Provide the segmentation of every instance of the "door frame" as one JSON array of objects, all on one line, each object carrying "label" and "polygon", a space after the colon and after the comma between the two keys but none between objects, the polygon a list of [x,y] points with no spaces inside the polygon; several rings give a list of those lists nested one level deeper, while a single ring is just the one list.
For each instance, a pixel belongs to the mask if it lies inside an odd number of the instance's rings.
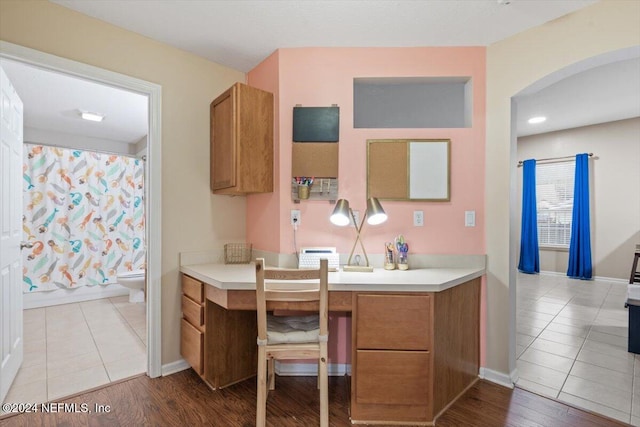
[{"label": "door frame", "polygon": [[67,59],[0,40],[0,57],[20,62],[51,71],[58,72],[122,89],[146,95],[149,101],[148,117],[149,121],[149,131],[146,152],[147,178],[145,184],[147,192],[145,207],[147,213],[146,224],[147,262],[146,276],[147,284],[147,317],[146,321],[147,335],[147,375],[153,378],[160,376],[162,372],[161,357],[161,236],[161,95],[161,86],[157,84],[83,63]]}]

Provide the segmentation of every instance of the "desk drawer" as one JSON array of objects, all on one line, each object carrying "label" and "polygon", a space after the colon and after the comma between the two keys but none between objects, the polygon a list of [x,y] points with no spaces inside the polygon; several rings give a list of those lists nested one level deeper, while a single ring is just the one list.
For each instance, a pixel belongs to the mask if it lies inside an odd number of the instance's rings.
[{"label": "desk drawer", "polygon": [[203,361],[203,350],[204,334],[184,319],[181,319],[181,354],[188,363],[199,375],[202,375],[204,366]]},{"label": "desk drawer", "polygon": [[192,300],[184,295],[182,297],[182,311],[184,318],[188,320],[191,324],[195,326],[200,327],[204,325],[204,310],[202,305],[196,303]]},{"label": "desk drawer", "polygon": [[356,343],[357,349],[384,350],[430,350],[431,344],[431,295],[395,295],[373,294],[358,294],[356,298],[355,311],[355,320]]},{"label": "desk drawer", "polygon": [[204,288],[203,283],[197,280],[183,274],[182,277],[182,292],[190,298],[196,302],[200,304],[204,302]]},{"label": "desk drawer", "polygon": [[408,405],[426,405],[430,400],[430,393],[429,388],[430,380],[429,369],[430,353],[425,351],[379,351],[357,350],[356,355],[355,398],[357,404]]}]

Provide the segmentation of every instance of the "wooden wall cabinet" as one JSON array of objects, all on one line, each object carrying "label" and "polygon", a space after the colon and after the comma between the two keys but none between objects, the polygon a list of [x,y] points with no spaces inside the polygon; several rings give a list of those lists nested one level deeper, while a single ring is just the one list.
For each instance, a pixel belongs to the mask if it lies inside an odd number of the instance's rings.
[{"label": "wooden wall cabinet", "polygon": [[241,83],[236,83],[212,102],[210,108],[210,184],[212,192],[217,194],[238,195],[273,192],[273,142],[274,108],[273,94]]},{"label": "wooden wall cabinet", "polygon": [[182,295],[181,300],[182,304],[181,335],[181,355],[200,376],[204,376],[204,343],[205,329],[204,306],[204,283],[185,275],[182,275]]}]

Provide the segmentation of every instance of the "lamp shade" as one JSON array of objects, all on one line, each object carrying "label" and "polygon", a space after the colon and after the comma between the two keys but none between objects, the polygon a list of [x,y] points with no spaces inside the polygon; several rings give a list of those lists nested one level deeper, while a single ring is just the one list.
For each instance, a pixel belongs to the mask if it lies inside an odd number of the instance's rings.
[{"label": "lamp shade", "polygon": [[387,215],[381,205],[377,198],[372,197],[367,200],[367,220],[368,224],[373,225],[377,225],[382,223],[387,220]]},{"label": "lamp shade", "polygon": [[339,199],[337,202],[332,214],[330,217],[330,221],[335,225],[342,226],[347,226],[350,222],[350,215],[349,202],[345,199]]}]

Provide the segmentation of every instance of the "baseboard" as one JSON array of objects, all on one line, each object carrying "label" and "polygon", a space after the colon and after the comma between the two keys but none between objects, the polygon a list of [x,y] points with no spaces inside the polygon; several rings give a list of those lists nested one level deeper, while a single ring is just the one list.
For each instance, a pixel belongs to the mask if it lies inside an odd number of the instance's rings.
[{"label": "baseboard", "polygon": [[161,369],[162,373],[160,374],[163,376],[167,376],[190,368],[190,365],[183,359],[178,360],[164,365],[163,364]]},{"label": "baseboard", "polygon": [[[591,279],[601,281],[605,281],[619,283],[623,283],[627,284],[628,283],[628,279],[622,278],[616,278],[600,276],[595,276]],[[540,271],[539,275],[556,276],[560,276],[564,277],[569,278],[566,274],[566,273],[551,271]]]},{"label": "baseboard", "polygon": [[98,299],[129,295],[129,289],[115,283],[105,286],[99,286],[93,287],[85,286],[73,289],[60,289],[52,291],[48,291],[27,293],[23,295],[23,309],[29,309],[80,302]]},{"label": "baseboard", "polygon": [[598,276],[594,276],[593,280],[606,281],[610,282],[619,283],[628,284],[628,279],[615,278]]},{"label": "baseboard", "polygon": [[566,274],[564,273],[552,271],[545,271],[543,270],[539,272],[540,275],[557,276],[566,276]]},{"label": "baseboard", "polygon": [[518,376],[517,370],[514,370],[510,375],[500,372],[492,370],[487,368],[481,367],[479,373],[479,377],[486,380],[509,388],[513,388]]},{"label": "baseboard", "polygon": [[[277,375],[284,376],[317,376],[318,371],[316,363],[285,363],[277,361],[276,362],[275,370]],[[351,364],[328,364],[328,376],[342,376],[351,374]]]}]

